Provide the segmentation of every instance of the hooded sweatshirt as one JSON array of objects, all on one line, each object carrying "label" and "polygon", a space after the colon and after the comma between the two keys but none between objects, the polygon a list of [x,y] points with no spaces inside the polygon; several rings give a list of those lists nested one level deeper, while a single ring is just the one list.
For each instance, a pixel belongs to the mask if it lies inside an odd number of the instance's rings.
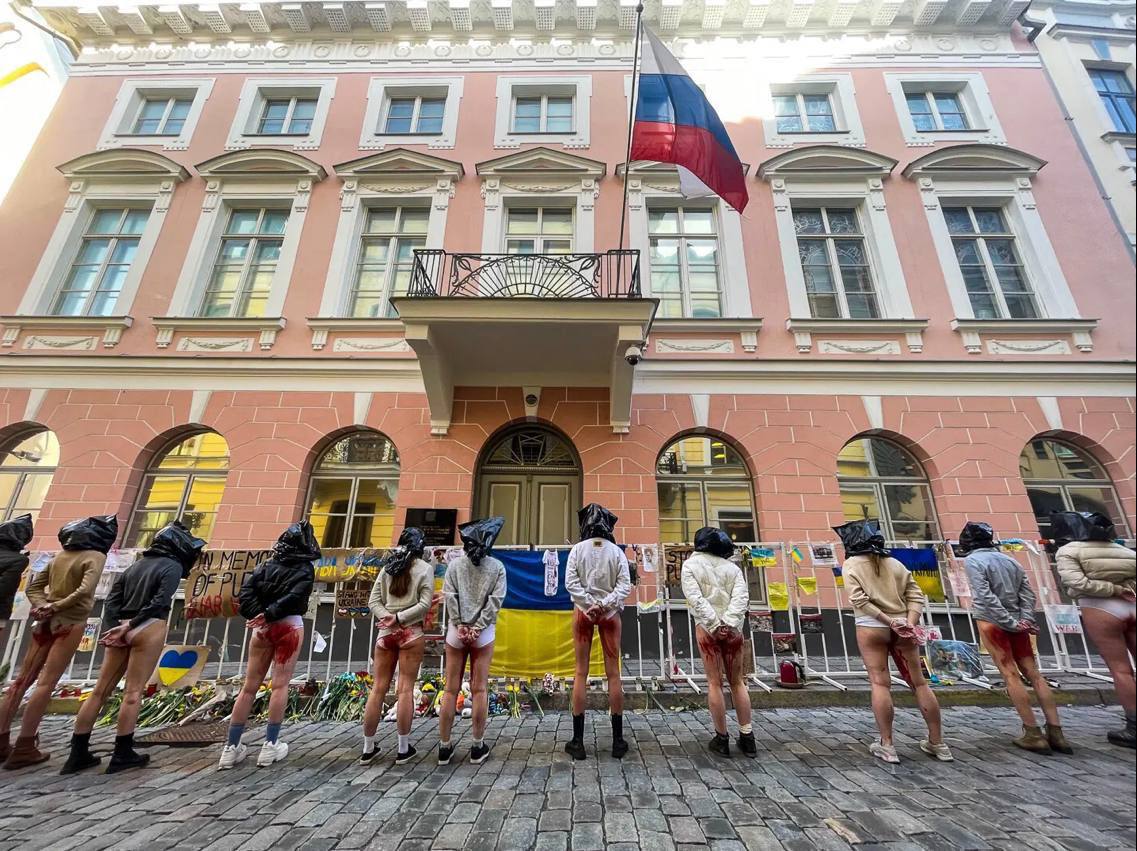
[{"label": "hooded sweatshirt", "polygon": [[[862,554],[847,558],[843,567],[843,575],[850,603],[857,615],[878,619],[882,613],[889,618],[907,618],[910,613],[922,612],[925,600],[924,594],[908,569],[897,560],[890,557]],[[876,570],[874,562],[879,564],[879,574]]]},{"label": "hooded sweatshirt", "polygon": [[631,591],[630,567],[621,547],[602,537],[594,537],[580,542],[573,546],[567,558],[565,581],[565,588],[576,606],[583,611],[598,605],[607,612],[623,610],[625,600]]},{"label": "hooded sweatshirt", "polygon": [[1087,541],[1072,541],[1057,551],[1057,567],[1059,575],[1071,599],[1076,600],[1083,597],[1113,597],[1122,589],[1137,590],[1137,554],[1125,546],[1109,541]]},{"label": "hooded sweatshirt", "polygon": [[696,552],[683,563],[681,570],[682,589],[691,615],[697,624],[710,632],[724,625],[737,630],[742,628],[749,602],[749,593],[746,581],[739,566],[727,559],[705,552]]},{"label": "hooded sweatshirt", "polygon": [[29,562],[28,556],[23,551],[33,536],[33,526],[30,514],[25,514],[0,524],[0,620],[6,620],[11,617],[15,594],[18,589],[21,577]]},{"label": "hooded sweatshirt", "polygon": [[964,563],[972,596],[971,612],[976,619],[992,623],[1007,631],[1017,632],[1019,621],[1026,620],[1034,624],[1036,597],[1024,570],[1018,562],[995,547],[975,549],[966,556]]},{"label": "hooded sweatshirt", "polygon": [[495,622],[506,593],[506,571],[502,562],[486,554],[476,566],[464,553],[449,563],[443,583],[443,597],[445,601],[448,625],[458,626],[463,624],[482,630]]}]

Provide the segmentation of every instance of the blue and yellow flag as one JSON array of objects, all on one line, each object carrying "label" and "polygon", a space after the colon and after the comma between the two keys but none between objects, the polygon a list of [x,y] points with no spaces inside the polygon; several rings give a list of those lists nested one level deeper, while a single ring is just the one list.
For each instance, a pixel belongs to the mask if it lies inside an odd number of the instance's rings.
[{"label": "blue and yellow flag", "polygon": [[[557,677],[572,677],[575,669],[573,637],[573,602],[563,587],[568,551],[558,551],[558,579],[556,596],[545,596],[545,571],[542,552],[495,550],[492,555],[505,564],[507,575],[507,592],[495,631],[495,647],[490,674],[497,676],[515,676],[534,679],[550,673]],[[590,663],[590,676],[603,676],[603,662],[598,632],[594,638]]]}]

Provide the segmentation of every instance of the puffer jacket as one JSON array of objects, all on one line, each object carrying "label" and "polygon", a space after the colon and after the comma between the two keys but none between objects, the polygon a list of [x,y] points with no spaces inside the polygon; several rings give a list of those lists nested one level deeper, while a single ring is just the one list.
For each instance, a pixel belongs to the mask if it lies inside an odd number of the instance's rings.
[{"label": "puffer jacket", "polygon": [[248,620],[263,614],[266,621],[275,622],[291,615],[303,616],[307,612],[309,600],[314,584],[314,569],[312,561],[274,558],[257,567],[252,573],[246,576],[238,597],[240,614]]},{"label": "puffer jacket", "polygon": [[33,536],[33,526],[31,514],[24,514],[4,523],[0,523],[0,620],[6,620],[11,617],[14,600],[22,575],[29,563],[29,557],[23,551]]},{"label": "puffer jacket", "polygon": [[1137,553],[1115,542],[1091,541],[1075,541],[1065,545],[1057,551],[1057,567],[1059,575],[1071,599],[1086,597],[1113,597],[1122,589],[1137,591]]},{"label": "puffer jacket", "polygon": [[740,568],[733,561],[703,552],[696,552],[683,563],[681,570],[682,589],[691,615],[698,625],[710,632],[723,625],[736,629],[742,628],[749,602],[749,594],[747,584]]}]

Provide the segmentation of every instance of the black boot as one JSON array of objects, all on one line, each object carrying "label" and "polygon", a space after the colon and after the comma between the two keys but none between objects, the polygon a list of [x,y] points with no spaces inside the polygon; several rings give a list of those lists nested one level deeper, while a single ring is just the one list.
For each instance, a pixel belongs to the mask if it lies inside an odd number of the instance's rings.
[{"label": "black boot", "polygon": [[133,749],[134,735],[132,733],[116,737],[114,750],[105,773],[112,774],[131,769],[144,767],[151,760],[148,754],[139,754]]},{"label": "black boot", "polygon": [[611,721],[613,736],[612,755],[614,758],[621,759],[625,756],[628,750],[628,745],[623,736],[623,730],[622,715],[611,714]]},{"label": "black boot", "polygon": [[716,732],[708,746],[711,752],[724,757],[730,758],[729,737],[725,734]]},{"label": "black boot", "polygon": [[101,761],[100,757],[94,755],[89,751],[90,733],[85,734],[73,734],[68,758],[60,771],[60,775],[68,775],[97,766]]},{"label": "black boot", "polygon": [[1132,749],[1137,749],[1137,713],[1126,713],[1124,729],[1115,731],[1108,732],[1107,739],[1111,744]]},{"label": "black boot", "polygon": [[572,716],[573,728],[573,737],[571,741],[565,745],[565,751],[576,760],[583,760],[587,757],[583,741],[584,729],[584,713]]},{"label": "black boot", "polygon": [[738,747],[741,752],[748,757],[755,757],[757,752],[756,748],[756,744],[753,732],[747,733],[740,733],[737,740]]}]

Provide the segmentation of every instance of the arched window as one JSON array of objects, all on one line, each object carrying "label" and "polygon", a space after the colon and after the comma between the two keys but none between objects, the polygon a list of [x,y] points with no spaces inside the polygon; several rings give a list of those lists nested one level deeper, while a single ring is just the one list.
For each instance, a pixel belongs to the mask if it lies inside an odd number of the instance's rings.
[{"label": "arched window", "polygon": [[307,505],[309,517],[321,546],[328,548],[386,547],[392,544],[399,473],[399,457],[394,444],[385,436],[376,432],[362,431],[351,434],[336,441],[321,455],[312,472]]},{"label": "arched window", "polygon": [[197,536],[209,541],[218,507],[224,492],[229,464],[229,452],[226,440],[214,432],[202,432],[178,441],[162,452],[156,454],[145,475],[128,534],[124,539],[129,547],[147,547],[156,532],[174,520],[180,520]]},{"label": "arched window", "polygon": [[661,455],[657,464],[657,489],[661,543],[690,543],[699,528],[709,525],[721,527],[734,541],[753,542],[758,540],[750,473],[742,457],[728,443],[713,437],[694,435],[675,440]]},{"label": "arched window", "polygon": [[845,520],[878,519],[884,534],[889,541],[937,541],[941,539],[928,480],[921,465],[909,452],[895,442],[877,437],[863,437],[849,442],[838,455],[838,480]]},{"label": "arched window", "polygon": [[0,521],[5,521],[13,517],[28,513],[37,518],[53,478],[59,459],[59,445],[54,433],[49,430],[24,432],[9,443],[0,446]]},{"label": "arched window", "polygon": [[1050,534],[1049,514],[1059,511],[1094,511],[1103,513],[1113,519],[1120,534],[1128,535],[1128,525],[1120,507],[1118,496],[1104,468],[1086,452],[1068,444],[1050,439],[1038,438],[1027,444],[1020,457],[1020,470],[1041,535],[1048,538]]}]

